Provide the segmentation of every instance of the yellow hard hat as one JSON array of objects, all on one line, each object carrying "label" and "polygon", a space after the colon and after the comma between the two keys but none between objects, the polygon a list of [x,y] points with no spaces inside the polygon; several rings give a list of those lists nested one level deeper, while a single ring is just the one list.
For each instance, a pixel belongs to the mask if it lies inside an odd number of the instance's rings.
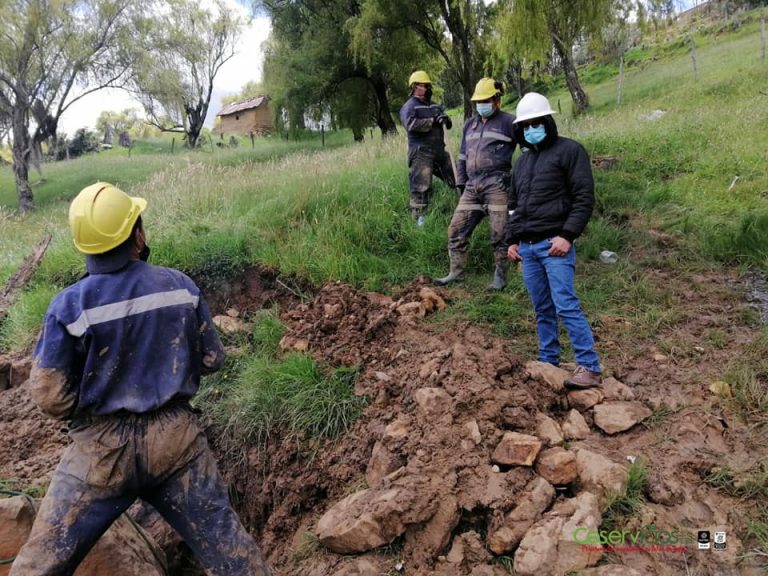
[{"label": "yellow hard hat", "polygon": [[425,84],[432,84],[431,80],[429,76],[424,70],[419,70],[412,73],[409,78],[409,87],[416,83]]},{"label": "yellow hard hat", "polygon": [[476,86],[474,93],[471,98],[471,101],[480,101],[487,100],[501,94],[502,90],[496,86],[500,85],[492,78],[486,77],[479,80]]},{"label": "yellow hard hat", "polygon": [[147,204],[146,199],[129,196],[110,183],[99,182],[83,189],[71,203],[69,213],[69,223],[75,245],[80,252],[91,255],[105,253],[115,248],[128,239],[135,224]]}]

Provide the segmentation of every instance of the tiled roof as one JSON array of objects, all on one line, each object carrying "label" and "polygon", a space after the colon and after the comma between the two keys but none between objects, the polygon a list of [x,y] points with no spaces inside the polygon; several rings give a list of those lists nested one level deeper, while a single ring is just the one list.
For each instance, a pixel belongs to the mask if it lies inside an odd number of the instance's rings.
[{"label": "tiled roof", "polygon": [[262,105],[266,101],[268,100],[267,96],[258,96],[258,97],[243,101],[234,103],[224,107],[216,116],[223,116],[232,114],[241,111],[256,108]]}]

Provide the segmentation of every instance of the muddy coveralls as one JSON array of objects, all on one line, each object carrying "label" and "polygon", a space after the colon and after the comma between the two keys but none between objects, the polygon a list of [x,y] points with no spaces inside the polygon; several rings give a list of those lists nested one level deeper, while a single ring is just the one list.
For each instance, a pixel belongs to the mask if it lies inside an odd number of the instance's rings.
[{"label": "muddy coveralls", "polygon": [[456,184],[451,160],[445,148],[443,126],[435,120],[445,114],[443,107],[411,96],[400,110],[400,119],[407,132],[410,202],[411,215],[416,219],[425,212],[430,199],[433,174],[441,179],[451,188],[455,188]]},{"label": "muddy coveralls", "polygon": [[43,331],[35,350],[29,391],[47,416],[69,421],[70,443],[55,471],[28,540],[19,553],[11,569],[11,576],[67,576],[73,574],[82,559],[117,517],[139,497],[152,505],[186,541],[208,574],[219,576],[266,576],[271,573],[258,548],[230,505],[227,489],[218,472],[216,462],[188,401],[198,390],[200,375],[220,369],[225,355],[211,319],[209,309],[197,286],[181,272],[129,259],[130,245],[102,255],[87,257],[88,276],[56,295],[44,319]]},{"label": "muddy coveralls", "polygon": [[460,151],[457,161],[457,185],[464,189],[449,226],[449,252],[452,272],[463,273],[466,264],[469,241],[474,230],[486,214],[489,218],[493,251],[496,268],[493,287],[500,290],[505,283],[508,266],[507,247],[505,240],[508,206],[508,192],[511,175],[511,161],[516,145],[514,134],[514,115],[498,110],[484,122],[477,115],[467,121],[464,126]]}]

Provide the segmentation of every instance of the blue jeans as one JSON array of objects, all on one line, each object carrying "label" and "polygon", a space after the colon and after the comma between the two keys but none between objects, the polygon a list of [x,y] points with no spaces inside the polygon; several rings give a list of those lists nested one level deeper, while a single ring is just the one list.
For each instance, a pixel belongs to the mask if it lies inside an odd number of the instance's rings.
[{"label": "blue jeans", "polygon": [[558,366],[561,346],[558,337],[558,319],[562,322],[568,333],[574,352],[577,364],[595,372],[601,371],[599,358],[594,350],[594,341],[591,329],[580,307],[580,303],[575,291],[575,249],[573,245],[566,256],[551,256],[547,254],[552,242],[547,239],[537,243],[519,242],[519,253],[523,258],[522,269],[523,279],[532,301],[535,312],[539,342],[539,360]]}]

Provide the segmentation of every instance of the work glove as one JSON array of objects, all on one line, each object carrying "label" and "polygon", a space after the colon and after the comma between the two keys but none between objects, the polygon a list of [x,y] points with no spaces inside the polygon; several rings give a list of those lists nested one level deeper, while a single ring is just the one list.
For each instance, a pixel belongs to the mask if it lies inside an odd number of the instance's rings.
[{"label": "work glove", "polygon": [[438,124],[445,127],[450,130],[452,127],[452,122],[449,116],[445,114],[443,114],[439,116],[438,115],[437,120]]}]

